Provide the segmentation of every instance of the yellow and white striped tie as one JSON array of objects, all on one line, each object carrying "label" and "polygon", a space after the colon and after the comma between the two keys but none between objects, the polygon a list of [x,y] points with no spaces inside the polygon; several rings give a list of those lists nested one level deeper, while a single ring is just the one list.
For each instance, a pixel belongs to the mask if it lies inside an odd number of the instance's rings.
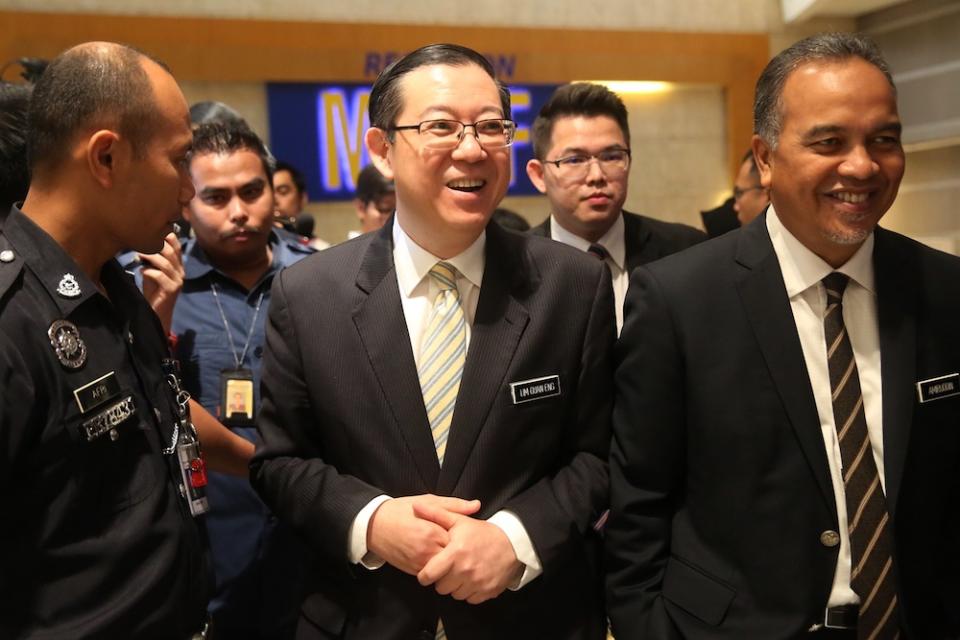
[{"label": "yellow and white striped tie", "polygon": [[442,465],[454,409],[464,366],[466,351],[466,329],[465,318],[456,284],[456,269],[446,262],[439,262],[430,270],[430,275],[439,286],[439,291],[434,301],[422,342],[418,373],[424,401],[439,461]]}]

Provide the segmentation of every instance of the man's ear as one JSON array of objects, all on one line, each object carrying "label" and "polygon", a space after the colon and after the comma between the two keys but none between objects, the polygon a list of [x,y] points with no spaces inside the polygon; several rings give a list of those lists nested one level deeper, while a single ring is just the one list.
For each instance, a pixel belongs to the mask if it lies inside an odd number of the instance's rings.
[{"label": "man's ear", "polygon": [[526,166],[526,172],[531,182],[539,192],[546,194],[547,189],[544,179],[544,172],[545,168],[542,162],[535,158],[530,160],[529,160]]},{"label": "man's ear", "polygon": [[104,188],[111,188],[115,182],[116,176],[119,165],[126,161],[129,155],[123,147],[128,146],[121,144],[119,135],[115,132],[110,130],[98,130],[88,138],[83,148],[86,164],[94,180]]},{"label": "man's ear", "polygon": [[374,127],[370,127],[365,134],[365,142],[372,162],[384,177],[390,180],[394,179],[391,160],[389,156],[389,152],[391,145],[387,137],[388,133],[380,128]]},{"label": "man's ear", "polygon": [[355,209],[357,216],[361,223],[365,220],[366,214],[366,204],[359,198],[355,198],[353,201]]},{"label": "man's ear", "polygon": [[767,143],[758,135],[754,134],[752,138],[751,146],[756,164],[760,175],[760,181],[761,185],[769,189],[772,181],[772,158],[773,152]]},{"label": "man's ear", "polygon": [[300,198],[300,204],[301,210],[305,209],[309,201],[308,191],[302,190]]}]

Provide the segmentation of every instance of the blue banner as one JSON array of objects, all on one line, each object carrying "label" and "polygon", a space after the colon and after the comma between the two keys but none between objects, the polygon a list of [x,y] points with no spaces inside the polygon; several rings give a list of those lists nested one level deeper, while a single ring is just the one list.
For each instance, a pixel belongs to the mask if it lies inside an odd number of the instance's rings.
[{"label": "blue banner", "polygon": [[[356,177],[361,169],[371,162],[363,141],[363,134],[369,126],[367,109],[371,84],[268,83],[267,92],[271,150],[276,157],[299,168],[306,177],[310,201],[332,201],[353,199]],[[525,165],[533,155],[530,139],[530,129],[538,111],[558,85],[510,85],[512,117],[518,124],[517,136],[512,149],[512,176],[509,195],[532,195],[538,193],[526,176]]]}]

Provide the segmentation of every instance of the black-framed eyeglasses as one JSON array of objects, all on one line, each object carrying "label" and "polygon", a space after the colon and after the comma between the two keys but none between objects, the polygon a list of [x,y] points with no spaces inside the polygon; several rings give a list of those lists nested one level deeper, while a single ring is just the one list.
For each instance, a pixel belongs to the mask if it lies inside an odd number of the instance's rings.
[{"label": "black-framed eyeglasses", "polygon": [[745,189],[741,189],[737,187],[734,187],[733,192],[733,197],[735,201],[738,201],[744,197],[747,193],[758,190],[764,190],[767,188],[761,185],[756,185]]},{"label": "black-framed eyeglasses", "polygon": [[454,120],[443,119],[427,120],[415,125],[399,125],[390,127],[387,131],[415,130],[419,133],[425,147],[436,149],[453,149],[459,146],[467,127],[471,127],[478,142],[484,149],[507,147],[513,143],[516,130],[516,123],[512,120],[501,118],[494,118],[481,120],[474,123],[465,123]]},{"label": "black-framed eyeglasses", "polygon": [[628,169],[631,157],[629,149],[615,148],[602,151],[596,154],[577,154],[553,160],[545,160],[546,163],[554,165],[563,176],[571,178],[578,178],[586,176],[592,161],[596,160],[601,170],[606,175],[617,175],[624,172]]}]

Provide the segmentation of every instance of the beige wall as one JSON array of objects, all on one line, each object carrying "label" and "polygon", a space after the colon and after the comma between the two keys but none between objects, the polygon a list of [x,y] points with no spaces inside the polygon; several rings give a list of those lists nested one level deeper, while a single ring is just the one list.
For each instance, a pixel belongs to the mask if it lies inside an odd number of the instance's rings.
[{"label": "beige wall", "polygon": [[857,26],[874,38],[883,50],[898,86],[900,111],[904,126],[904,140],[907,153],[907,168],[898,199],[884,220],[884,226],[911,236],[930,245],[960,255],[960,79],[960,3],[956,0],[914,0],[859,18]]},{"label": "beige wall", "polygon": [[[39,11],[87,13],[111,13],[125,15],[153,15],[381,23],[394,24],[525,27],[554,27],[582,29],[634,29],[676,31],[739,32],[764,32],[779,23],[779,0],[617,0],[561,2],[554,0],[476,0],[470,3],[445,0],[354,0],[350,3],[325,0],[69,0],[0,0],[0,8]],[[457,40],[457,34],[451,31],[450,38]]]}]

